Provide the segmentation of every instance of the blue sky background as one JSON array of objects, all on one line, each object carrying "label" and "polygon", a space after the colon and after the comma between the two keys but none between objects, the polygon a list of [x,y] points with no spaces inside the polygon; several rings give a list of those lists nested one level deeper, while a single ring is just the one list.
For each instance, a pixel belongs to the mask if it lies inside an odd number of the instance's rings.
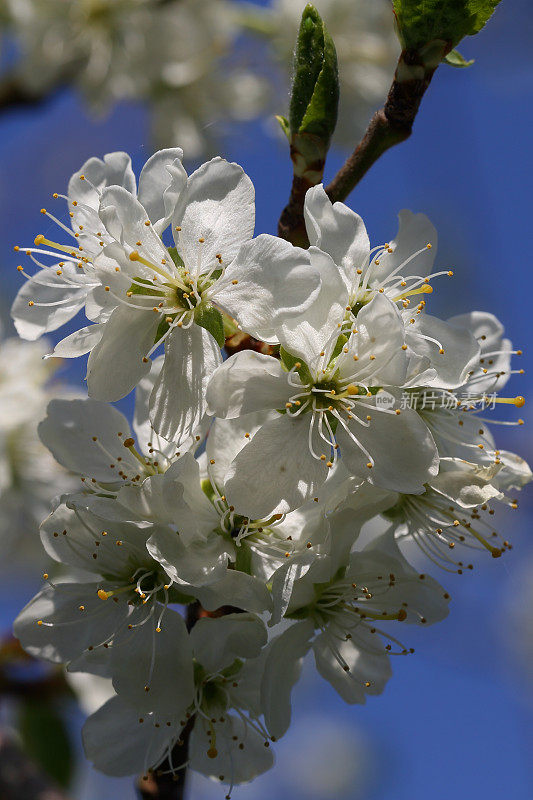
[{"label": "blue sky background", "polygon": [[[294,727],[278,747],[278,767],[252,785],[234,791],[241,800],[296,800],[403,800],[528,799],[533,795],[533,677],[531,664],[518,661],[510,644],[514,609],[521,607],[526,581],[533,582],[532,491],[524,491],[520,511],[499,514],[499,530],[515,543],[514,551],[496,562],[480,553],[477,570],[461,577],[440,575],[453,597],[449,619],[427,631],[405,629],[406,643],[416,648],[415,655],[394,660],[395,674],[383,696],[371,699],[365,707],[346,707],[308,666],[294,696]],[[533,124],[533,10],[528,0],[504,0],[484,33],[463,43],[460,51],[477,62],[467,71],[441,67],[422,105],[412,139],[386,154],[351,196],[348,203],[364,217],[374,244],[393,238],[399,208],[427,212],[439,231],[438,267],[454,269],[454,279],[441,281],[427,308],[442,317],[475,309],[491,311],[501,319],[515,345],[525,350],[521,365],[527,374],[513,377],[508,394],[531,396],[530,355],[532,306],[531,131]],[[121,106],[103,121],[89,120],[77,96],[65,91],[43,108],[13,112],[0,118],[0,262],[3,308],[7,309],[20,283],[13,245],[31,243],[37,232],[53,232],[38,211],[44,205],[52,206],[51,193],[64,191],[69,177],[88,157],[119,149],[130,152],[137,167],[149,156],[147,115],[141,107]],[[277,219],[287,197],[290,181],[289,158],[283,143],[272,138],[261,123],[242,126],[222,154],[240,163],[254,180],[257,196],[257,232],[275,232]],[[132,800],[134,795],[129,782],[81,776],[77,800]],[[530,405],[521,410],[526,427],[495,429],[499,444],[533,461]],[[36,587],[12,574],[0,589],[5,626]],[[193,799],[223,797],[221,789],[200,779],[194,784]],[[85,365],[84,358],[62,368],[63,379],[82,384]],[[326,173],[331,176],[342,161],[343,153],[332,152]],[[532,624],[517,631],[521,647],[533,630]]]}]

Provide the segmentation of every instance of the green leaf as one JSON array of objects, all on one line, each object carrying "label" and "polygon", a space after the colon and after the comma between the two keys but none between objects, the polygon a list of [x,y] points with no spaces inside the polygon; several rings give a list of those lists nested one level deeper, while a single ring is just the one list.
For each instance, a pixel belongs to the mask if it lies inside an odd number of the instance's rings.
[{"label": "green leaf", "polygon": [[74,761],[73,751],[65,722],[52,701],[30,699],[22,702],[19,712],[19,732],[21,736],[24,748],[28,754],[44,772],[58,783],[61,787],[68,787],[73,773]]},{"label": "green leaf", "polygon": [[453,50],[444,57],[444,62],[451,66],[458,68],[465,68],[470,66],[474,63],[474,59],[466,60],[457,50]]},{"label": "green leaf", "polygon": [[339,98],[339,88],[337,58],[335,46],[317,10],[309,3],[304,9],[298,35],[294,59],[294,74],[291,98],[289,120],[291,136],[297,134],[307,134],[318,137],[323,143],[324,157],[336,124]]},{"label": "green leaf", "polygon": [[451,50],[466,36],[476,34],[481,30],[492,15],[500,0],[392,0],[397,21],[399,37],[404,49],[419,51],[431,41],[441,40],[447,43]]},{"label": "green leaf", "polygon": [[206,329],[215,339],[221,348],[224,347],[225,339],[223,319],[219,310],[209,303],[202,303],[194,310],[194,321],[200,326]]},{"label": "green leaf", "polygon": [[279,115],[275,115],[275,118],[279,124],[283,132],[290,142],[290,127],[289,120],[285,116]]}]

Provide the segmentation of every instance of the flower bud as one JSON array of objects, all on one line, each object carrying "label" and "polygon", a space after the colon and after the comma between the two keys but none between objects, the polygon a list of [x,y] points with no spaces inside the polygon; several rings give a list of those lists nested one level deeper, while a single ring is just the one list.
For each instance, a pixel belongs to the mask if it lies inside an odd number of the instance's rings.
[{"label": "flower bud", "polygon": [[309,3],[303,13],[297,40],[294,59],[294,73],[288,125],[288,130],[295,175],[307,178],[311,185],[318,183],[322,177],[325,159],[336,123],[339,97],[339,87],[336,48],[317,10]]}]

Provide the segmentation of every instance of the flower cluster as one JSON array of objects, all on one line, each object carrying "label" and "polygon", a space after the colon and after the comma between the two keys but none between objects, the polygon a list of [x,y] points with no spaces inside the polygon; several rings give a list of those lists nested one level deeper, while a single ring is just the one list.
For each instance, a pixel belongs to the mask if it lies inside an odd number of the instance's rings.
[{"label": "flower cluster", "polygon": [[[304,4],[297,0],[274,0],[270,8],[239,0],[69,0],[5,0],[0,11],[1,28],[16,43],[17,57],[10,70],[23,91],[38,96],[70,83],[80,90],[92,111],[100,115],[118,101],[133,100],[148,103],[154,141],[161,146],[168,142],[182,142],[190,158],[217,151],[216,137],[232,122],[255,119],[266,113],[279,113],[286,104],[287,70]],[[398,49],[389,0],[319,0],[316,4],[336,42],[341,68],[342,99],[337,137],[342,146],[353,147],[354,130],[362,132],[373,107],[379,102],[391,81]]]},{"label": "flower cluster", "polygon": [[233,58],[232,53],[240,28],[232,3],[227,0],[82,0],[6,0],[2,21],[7,33],[16,41],[18,57],[13,68],[15,77],[24,89],[37,96],[71,82],[78,88],[93,111],[99,115],[114,103],[125,100],[141,100],[149,103],[153,135],[157,142],[182,141],[191,157],[213,149],[209,128],[215,121],[247,119],[258,114],[263,104],[266,90],[265,79],[251,72],[242,59]]},{"label": "flower cluster", "polygon": [[[29,653],[111,680],[116,694],[88,719],[83,732],[86,754],[105,774],[124,775],[154,768],[174,772],[186,765],[231,786],[251,779],[272,766],[272,744],[290,725],[290,697],[304,657],[312,650],[318,671],[349,704],[383,691],[391,674],[390,655],[412,652],[399,626],[435,624],[447,615],[450,594],[433,578],[409,562],[413,542],[432,564],[459,574],[472,567],[469,553],[482,550],[498,558],[510,546],[492,527],[493,504],[517,505],[513,494],[533,477],[525,461],[495,447],[485,403],[522,406],[524,398],[498,396],[511,373],[512,346],[495,316],[478,311],[444,321],[426,313],[426,297],[451,271],[433,272],[437,233],[425,215],[402,211],[394,240],[372,248],[362,219],[342,203],[332,204],[321,185],[307,191],[304,214],[311,247],[303,249],[268,234],[254,235],[254,189],[240,166],[215,158],[187,176],[179,149],[156,152],[146,163],[137,182],[124,152],[91,159],[70,180],[66,199],[71,227],[42,209],[65,233],[65,245],[39,233],[33,246],[16,248],[38,267],[18,293],[12,313],[20,335],[31,340],[62,326],[83,309],[89,322],[57,343],[53,355],[74,358],[88,353],[88,400],[52,400],[38,433],[57,461],[81,479],[77,491],[64,495],[40,528],[44,549],[53,560],[83,573],[83,582],[48,582],[17,618],[15,632]],[[137,390],[133,425],[109,403]],[[188,742],[187,762],[175,757]]]},{"label": "flower cluster", "polygon": [[51,361],[42,361],[48,347],[45,342],[23,342],[13,337],[5,337],[0,335],[0,554],[12,558],[14,549],[31,561],[36,555],[35,532],[43,518],[48,512],[52,498],[64,492],[74,490],[76,483],[56,461],[42,444],[37,434],[37,422],[45,415],[47,406],[52,397],[75,395],[65,387],[50,384],[56,365]]}]

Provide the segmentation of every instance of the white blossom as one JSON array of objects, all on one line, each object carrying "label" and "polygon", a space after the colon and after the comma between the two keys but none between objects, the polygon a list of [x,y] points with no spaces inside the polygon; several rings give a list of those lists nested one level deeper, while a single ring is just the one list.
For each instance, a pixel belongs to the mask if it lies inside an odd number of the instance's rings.
[{"label": "white blossom", "polygon": [[58,362],[43,362],[46,343],[22,342],[15,338],[0,338],[0,546],[4,555],[15,548],[19,551],[25,549],[28,557],[35,556],[38,527],[54,496],[74,488],[73,480],[42,445],[37,434],[37,424],[45,412],[47,402],[54,395],[69,394],[69,389],[58,384],[54,387],[51,382]]},{"label": "white blossom", "polygon": [[[229,418],[264,409],[275,409],[281,413],[264,425],[232,462],[226,484],[227,495],[231,503],[252,515],[289,511],[315,495],[340,453],[345,465],[351,473],[386,488],[418,493],[431,474],[435,474],[438,466],[436,451],[431,435],[415,412],[381,407],[377,401],[380,388],[405,382],[408,361],[403,346],[405,339],[403,322],[395,306],[386,298],[378,295],[358,313],[357,328],[351,329],[338,346],[346,304],[346,292],[334,263],[321,253],[324,266],[321,295],[308,312],[277,331],[288,355],[285,368],[277,359],[251,352],[238,353],[222,364],[214,374],[206,393],[211,413]],[[276,464],[276,469],[271,471],[268,485],[261,484],[262,463],[266,460]]]}]

